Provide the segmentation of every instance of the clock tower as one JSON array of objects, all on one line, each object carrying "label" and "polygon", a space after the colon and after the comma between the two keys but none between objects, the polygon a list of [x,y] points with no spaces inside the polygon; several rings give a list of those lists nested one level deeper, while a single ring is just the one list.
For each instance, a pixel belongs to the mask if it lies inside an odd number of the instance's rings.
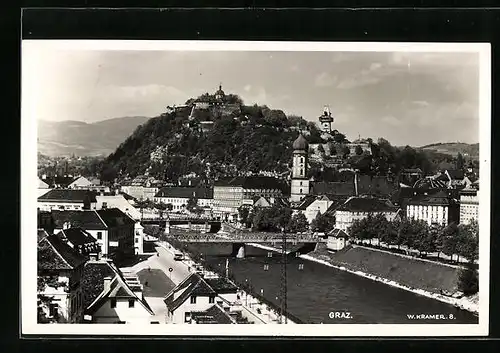
[{"label": "clock tower", "polygon": [[310,182],[307,176],[308,172],[308,142],[301,133],[293,144],[293,155],[291,189],[291,195],[290,202],[300,202],[304,197],[310,193]]}]

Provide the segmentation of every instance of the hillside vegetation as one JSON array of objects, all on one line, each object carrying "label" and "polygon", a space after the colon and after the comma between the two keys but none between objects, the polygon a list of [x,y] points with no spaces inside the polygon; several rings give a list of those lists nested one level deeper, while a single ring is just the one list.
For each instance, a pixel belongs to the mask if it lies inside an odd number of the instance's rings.
[{"label": "hillside vegetation", "polygon": [[[189,99],[185,107],[173,108],[157,117],[151,119],[139,127],[105,159],[100,168],[102,180],[113,180],[117,178],[131,178],[146,173],[162,180],[176,181],[179,177],[193,172],[210,180],[214,180],[221,176],[234,176],[249,173],[268,172],[284,176],[288,175],[291,166],[293,141],[298,137],[299,132],[303,133],[310,144],[315,144],[320,147],[309,150],[311,156],[310,163],[310,175],[317,180],[331,181],[335,179],[335,165],[349,165],[360,170],[363,174],[376,175],[398,174],[402,168],[420,168],[426,173],[431,173],[440,168],[454,168],[455,160],[451,155],[425,149],[417,149],[407,146],[402,148],[394,147],[387,140],[381,139],[375,141],[368,139],[372,153],[364,153],[361,149],[352,156],[345,143],[350,143],[343,134],[337,131],[331,135],[322,134],[314,122],[309,122],[298,116],[288,116],[281,110],[256,105],[246,106],[237,95],[228,95],[233,100],[225,106],[213,106],[209,108],[196,109],[192,115],[192,104],[202,98],[210,101],[211,96],[206,94],[195,99]],[[200,122],[213,121],[213,126],[209,129],[203,129]]]},{"label": "hillside vegetation", "polygon": [[457,142],[455,143],[438,143],[422,146],[421,149],[429,151],[434,151],[439,153],[448,154],[452,156],[456,157],[459,153],[466,157],[473,159],[479,159],[479,143],[471,144]]}]

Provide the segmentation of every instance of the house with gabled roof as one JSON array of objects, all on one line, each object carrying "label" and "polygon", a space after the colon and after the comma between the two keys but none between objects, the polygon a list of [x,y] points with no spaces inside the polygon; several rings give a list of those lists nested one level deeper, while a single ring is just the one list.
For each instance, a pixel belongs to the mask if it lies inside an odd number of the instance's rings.
[{"label": "house with gabled roof", "polygon": [[[80,284],[83,268],[86,258],[80,254],[63,241],[58,236],[44,232],[43,236],[40,236],[43,231],[39,231],[39,237],[37,259],[39,310],[43,313],[45,317],[57,322],[61,320],[64,322],[76,322],[80,319],[83,312],[82,292]],[[41,300],[42,297],[48,300]]]},{"label": "house with gabled roof", "polygon": [[77,176],[68,186],[68,188],[73,189],[87,188],[88,187],[93,186],[92,182],[88,179],[83,176]]},{"label": "house with gabled roof", "polygon": [[293,214],[302,213],[306,218],[309,223],[310,223],[316,218],[318,214],[322,214],[326,212],[334,202],[328,195],[315,196],[313,195],[307,195],[293,210]]},{"label": "house with gabled roof", "polygon": [[328,232],[327,235],[327,242],[326,246],[328,251],[338,251],[343,249],[348,243],[349,236],[348,236],[346,232],[340,229],[336,228],[335,228]]},{"label": "house with gabled roof", "polygon": [[114,275],[106,275],[103,279],[103,289],[91,303],[85,308],[84,317],[85,322],[98,323],[145,323],[150,324],[153,318],[154,313],[150,306],[144,298],[142,285],[140,284],[138,279],[132,281],[124,276],[119,272],[114,270]]},{"label": "house with gabled roof", "polygon": [[[191,323],[193,312],[196,320],[196,313],[205,312],[216,305],[229,315],[231,306],[235,304],[238,300],[238,288],[226,279],[218,277],[210,279],[206,279],[197,273],[193,273],[166,295],[164,302],[167,308],[167,315],[166,322],[176,324]],[[214,311],[219,310],[214,308]]]}]

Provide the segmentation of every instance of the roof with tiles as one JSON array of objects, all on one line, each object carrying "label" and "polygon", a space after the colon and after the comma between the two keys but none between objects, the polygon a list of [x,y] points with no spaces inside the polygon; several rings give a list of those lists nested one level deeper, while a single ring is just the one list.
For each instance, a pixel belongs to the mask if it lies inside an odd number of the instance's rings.
[{"label": "roof with tiles", "polygon": [[52,217],[54,221],[56,229],[62,229],[65,222],[69,222],[72,227],[76,227],[81,228],[87,231],[92,230],[106,230],[107,226],[99,216],[96,211],[86,210],[81,211],[61,210],[52,210]]},{"label": "roof with tiles", "polygon": [[314,182],[312,186],[312,191],[314,195],[328,194],[339,195],[352,196],[356,195],[354,181],[350,181],[348,182]]},{"label": "roof with tiles", "polygon": [[[193,273],[176,287],[165,297],[164,301],[169,311],[173,312],[175,310],[179,307],[191,296],[203,296],[216,295],[216,293],[200,275]],[[182,292],[178,295],[175,295],[179,292]]]},{"label": "roof with tiles", "polygon": [[199,324],[235,324],[235,322],[229,314],[222,308],[218,305],[213,305],[208,309],[204,311],[198,312],[191,312],[191,318]]},{"label": "roof with tiles", "polygon": [[85,202],[96,203],[96,192],[91,191],[87,190],[75,189],[53,189],[38,198],[38,201],[64,202]]},{"label": "roof with tiles", "polygon": [[96,239],[92,235],[81,228],[73,227],[74,228],[65,229],[58,233],[65,238],[72,244],[75,246],[79,246],[88,244],[92,244],[96,243]]},{"label": "roof with tiles", "polygon": [[55,235],[48,235],[38,242],[38,253],[37,257],[38,267],[39,270],[71,270],[83,264],[86,260],[86,259]]},{"label": "roof with tiles", "polygon": [[394,205],[387,199],[383,199],[367,197],[352,197],[343,204],[336,209],[339,211],[362,212],[396,212],[398,209],[398,207]]},{"label": "roof with tiles", "polygon": [[103,209],[96,211],[99,216],[107,226],[107,227],[111,228],[126,225],[135,225],[136,222],[128,215],[117,208],[110,208],[106,209]]},{"label": "roof with tiles", "polygon": [[112,278],[118,274],[114,268],[108,262],[103,260],[97,261],[90,261],[86,263],[83,268],[82,276],[81,281],[81,285],[83,296],[83,306],[86,308],[99,296],[104,289],[104,278],[108,277]]},{"label": "roof with tiles", "polygon": [[116,273],[110,282],[109,287],[107,290],[104,287],[104,277],[103,280],[103,290],[96,298],[86,309],[86,314],[91,315],[101,308],[106,301],[111,298],[130,299],[134,300],[138,302],[147,310],[150,315],[155,315],[148,303],[144,299],[137,296],[128,285],[120,273]]}]

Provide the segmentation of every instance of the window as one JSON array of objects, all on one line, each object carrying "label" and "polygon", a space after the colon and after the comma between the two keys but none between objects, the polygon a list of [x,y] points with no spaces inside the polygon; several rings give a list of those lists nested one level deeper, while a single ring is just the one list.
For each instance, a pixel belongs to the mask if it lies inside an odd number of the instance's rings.
[{"label": "window", "polygon": [[300,192],[301,194],[303,190],[303,189],[301,187]]},{"label": "window", "polygon": [[112,298],[110,304],[111,308],[116,308],[116,299],[114,298]]},{"label": "window", "polygon": [[215,296],[210,296],[209,298],[209,302],[210,304],[215,302]]},{"label": "window", "polygon": [[97,238],[98,240],[102,240],[102,232],[97,232]]},{"label": "window", "polygon": [[135,302],[135,300],[133,299],[129,299],[128,304],[129,308],[134,308]]},{"label": "window", "polygon": [[137,238],[135,238],[135,243],[139,243],[139,239]]},{"label": "window", "polygon": [[300,182],[300,186],[304,185],[303,184],[303,182]]},{"label": "window", "polygon": [[186,312],[185,315],[185,321],[186,323],[191,321],[191,316],[190,312]]},{"label": "window", "polygon": [[191,296],[190,301],[191,304],[196,304],[196,296]]}]

